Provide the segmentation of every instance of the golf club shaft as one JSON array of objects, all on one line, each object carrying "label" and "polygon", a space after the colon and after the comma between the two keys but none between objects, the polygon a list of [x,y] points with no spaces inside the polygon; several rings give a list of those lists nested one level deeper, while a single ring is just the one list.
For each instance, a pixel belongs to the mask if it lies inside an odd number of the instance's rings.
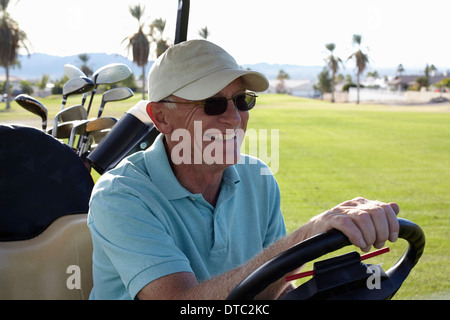
[{"label": "golf club shaft", "polygon": [[90,108],[91,108],[94,96],[96,94],[97,86],[98,88],[97,84],[91,92],[91,96],[88,106],[87,110],[87,114],[89,117]]}]

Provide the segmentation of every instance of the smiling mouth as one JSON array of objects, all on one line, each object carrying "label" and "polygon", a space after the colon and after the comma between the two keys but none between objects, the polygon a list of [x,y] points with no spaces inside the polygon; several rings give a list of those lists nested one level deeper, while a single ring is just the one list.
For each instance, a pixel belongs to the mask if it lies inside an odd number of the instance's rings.
[{"label": "smiling mouth", "polygon": [[213,141],[226,141],[233,140],[236,138],[236,134],[237,133],[233,132],[230,134],[224,134],[220,133],[214,134],[209,134],[205,133],[205,136],[212,140]]}]

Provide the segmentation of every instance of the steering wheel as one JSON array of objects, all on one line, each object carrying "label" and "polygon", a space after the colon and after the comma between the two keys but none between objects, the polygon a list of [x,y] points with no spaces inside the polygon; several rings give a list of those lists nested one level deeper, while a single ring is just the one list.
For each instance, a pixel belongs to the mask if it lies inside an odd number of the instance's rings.
[{"label": "steering wheel", "polygon": [[[412,222],[399,218],[399,238],[405,239],[409,245],[407,250],[397,263],[385,273],[381,268],[379,288],[369,287],[367,284],[374,272],[373,266],[362,263],[358,252],[354,252],[314,264],[315,276],[311,279],[280,299],[356,299],[361,300],[368,299],[372,300],[389,299],[395,294],[422,255],[425,245],[425,237],[421,228]],[[305,240],[280,254],[257,269],[244,279],[241,283],[237,285],[227,298],[229,300],[251,300],[268,286],[284,276],[289,272],[316,258],[351,244],[347,237],[340,231],[334,229]]]}]

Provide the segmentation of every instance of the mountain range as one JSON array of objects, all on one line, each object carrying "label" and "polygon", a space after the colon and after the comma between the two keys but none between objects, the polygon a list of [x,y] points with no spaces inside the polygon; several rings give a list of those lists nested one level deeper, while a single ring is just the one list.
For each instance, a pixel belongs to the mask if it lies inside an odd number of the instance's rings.
[{"label": "mountain range", "polygon": [[[35,53],[30,55],[23,55],[19,57],[21,66],[10,70],[10,75],[20,79],[31,80],[36,80],[41,79],[44,74],[48,74],[51,80],[58,80],[63,76],[64,72],[63,66],[66,64],[72,64],[79,67],[83,64],[77,55],[61,57],[39,53]],[[282,68],[293,80],[297,79],[310,80],[314,82],[317,80],[317,76],[323,68],[323,66],[304,66],[288,64],[280,64],[259,63],[255,64],[245,64],[240,67],[245,69],[249,69],[263,73],[269,79],[275,79]],[[128,65],[137,79],[142,75],[142,68],[138,66],[126,57],[118,54],[94,53],[88,53],[89,58],[87,65],[94,71],[107,64],[114,63],[123,63]],[[376,69],[380,75],[395,75],[395,68]],[[340,71],[344,73],[352,73],[355,71],[347,69]],[[153,62],[149,61],[146,70],[146,74]],[[4,74],[4,69],[0,67],[0,75]]]},{"label": "mountain range", "polygon": [[[61,78],[64,74],[64,64],[72,64],[79,67],[83,64],[77,55],[61,57],[39,53],[35,53],[30,55],[23,55],[19,56],[20,66],[10,70],[11,75],[20,79],[33,80],[41,79],[44,74],[48,74],[51,80],[56,80]],[[93,72],[106,64],[115,63],[123,63],[129,66],[136,78],[138,78],[142,73],[142,69],[125,57],[117,54],[93,53],[88,53],[89,58],[87,65]],[[0,74],[4,73],[4,69],[0,68]]]}]

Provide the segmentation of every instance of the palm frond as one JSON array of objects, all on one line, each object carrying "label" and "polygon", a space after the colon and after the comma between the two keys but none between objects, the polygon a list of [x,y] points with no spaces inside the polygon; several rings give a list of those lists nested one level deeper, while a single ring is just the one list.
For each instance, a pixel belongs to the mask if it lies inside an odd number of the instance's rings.
[{"label": "palm frond", "polygon": [[140,27],[141,27],[141,18],[143,17],[145,10],[145,6],[143,5],[137,4],[133,6],[131,4],[129,7],[129,11],[132,16],[137,19]]},{"label": "palm frond", "polygon": [[19,48],[25,48],[28,52],[28,48],[27,44],[28,40],[26,33],[20,29],[17,22],[11,18],[7,12],[3,12],[3,16],[0,20],[0,65],[4,66],[8,64],[12,64],[17,58]]}]

